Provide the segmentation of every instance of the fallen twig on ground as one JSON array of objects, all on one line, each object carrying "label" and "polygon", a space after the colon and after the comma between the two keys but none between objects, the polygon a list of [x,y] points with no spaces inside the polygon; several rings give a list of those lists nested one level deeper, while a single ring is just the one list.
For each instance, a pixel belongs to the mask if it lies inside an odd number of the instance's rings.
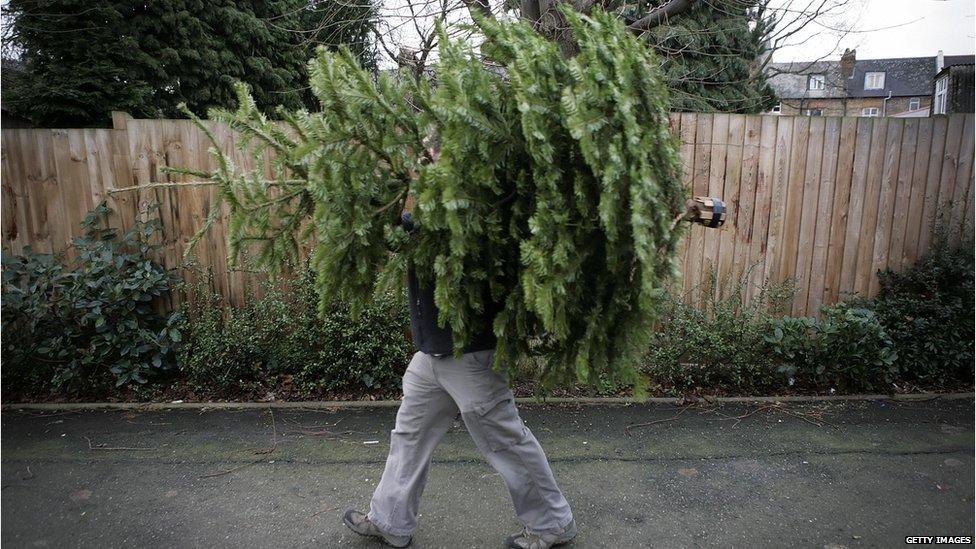
[{"label": "fallen twig on ground", "polygon": [[837,427],[834,424],[822,418],[823,412],[822,410],[815,412],[799,412],[787,409],[783,409],[782,412],[786,414],[803,420],[819,427],[826,425],[832,427]]},{"label": "fallen twig on ground", "polygon": [[[266,461],[266,459],[257,459],[230,469],[200,476],[199,479],[213,478],[227,475]],[[267,455],[276,451],[278,442],[277,437],[277,433],[275,417],[273,409],[268,409],[270,414],[272,423],[272,446],[269,448],[255,450],[253,453],[256,455]]]},{"label": "fallen twig on ground", "polygon": [[341,438],[345,435],[354,434],[354,431],[333,432],[325,429],[316,431],[301,429],[289,431],[287,433],[295,433],[310,436],[319,436],[331,438]]},{"label": "fallen twig on ground", "polygon": [[735,416],[727,415],[714,408],[705,410],[701,413],[713,413],[724,417],[708,420],[709,421],[722,421],[735,420],[731,428],[734,429],[744,420],[760,412],[769,411],[779,412],[789,416],[797,418],[817,426],[821,427],[825,425],[832,427],[837,426],[823,418],[826,409],[822,407],[807,411],[796,410],[789,408],[787,404],[782,402],[775,402],[775,403],[763,405],[743,414]]},{"label": "fallen twig on ground", "polygon": [[264,459],[258,459],[231,469],[210,474],[202,475],[198,478],[202,479],[218,477],[233,473],[265,461]]},{"label": "fallen twig on ground", "polygon": [[97,446],[93,445],[91,439],[86,436],[85,439],[87,440],[89,449],[92,450],[119,451],[150,451],[155,450],[155,448],[147,447],[110,447],[102,445]]},{"label": "fallen twig on ground", "polygon": [[[305,426],[293,421],[284,420],[284,423],[295,428],[286,432],[286,434],[299,434],[307,436],[311,436],[332,438],[342,440],[345,435],[357,434],[359,432],[351,430],[340,431],[334,431],[328,428],[324,428],[318,425],[310,426]],[[325,424],[329,427],[335,427],[341,422],[343,418],[341,418],[330,424]]]},{"label": "fallen twig on ground", "polygon": [[722,417],[711,421],[721,421],[734,420],[735,422],[730,429],[735,429],[741,421],[759,412],[770,409],[779,408],[783,405],[777,402],[777,403],[761,406],[747,413],[736,416],[730,416],[722,413],[717,410],[711,410],[712,412],[724,416]]},{"label": "fallen twig on ground", "polygon": [[627,435],[631,437],[631,429],[649,426],[653,425],[672,421],[678,418],[685,412],[693,406],[689,406],[682,408],[678,413],[671,417],[652,421],[644,423],[632,424],[625,426],[624,430]]}]

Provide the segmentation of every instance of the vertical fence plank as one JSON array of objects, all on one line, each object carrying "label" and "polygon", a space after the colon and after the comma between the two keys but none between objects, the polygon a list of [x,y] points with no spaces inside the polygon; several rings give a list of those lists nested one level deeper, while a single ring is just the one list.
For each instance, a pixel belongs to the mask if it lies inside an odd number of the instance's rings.
[{"label": "vertical fence plank", "polygon": [[858,256],[861,245],[860,239],[862,222],[864,217],[865,197],[867,193],[869,165],[872,154],[872,146],[877,144],[873,142],[876,132],[874,118],[861,118],[857,120],[856,140],[854,153],[853,170],[851,176],[851,187],[844,241],[844,248],[838,292],[839,298],[856,291]]},{"label": "vertical fence plank", "polygon": [[47,204],[53,239],[52,246],[57,250],[66,250],[70,258],[74,252],[68,248],[73,237],[78,236],[74,227],[83,214],[77,203],[73,187],[79,179],[80,171],[76,169],[67,130],[61,129],[48,130],[52,165],[54,176],[49,180],[54,184],[46,187],[45,200]]},{"label": "vertical fence plank", "polygon": [[[715,114],[697,114],[694,171],[694,195],[707,195],[712,149],[712,136]],[[703,277],[705,229],[697,224],[692,226],[689,236],[688,272],[685,273],[685,289],[691,303],[697,303],[700,296]]]},{"label": "vertical fence plank", "polygon": [[879,282],[876,273],[886,268],[889,254],[895,202],[898,180],[898,174],[902,144],[906,121],[902,119],[890,119],[885,146],[885,159],[883,167],[873,254],[869,276],[868,295],[877,292]]},{"label": "vertical fence plank", "polygon": [[967,195],[961,235],[959,241],[962,246],[967,246],[971,247],[974,240],[974,224],[976,224],[976,202],[976,188],[976,174],[974,174],[974,170],[972,162],[970,162],[970,170],[968,180],[967,178],[969,189]]},{"label": "vertical fence plank", "polygon": [[[678,139],[679,147],[679,160],[681,167],[681,176],[682,184],[684,188],[688,177],[687,173],[688,168],[684,154],[685,150],[682,137],[681,128],[682,117],[680,113],[670,113],[669,120],[671,134]],[[677,244],[675,255],[675,262],[679,271],[683,272],[683,259],[686,251],[687,243],[687,238],[681,238]],[[672,291],[680,292],[677,287],[681,283],[680,279],[670,283],[668,288]]]},{"label": "vertical fence plank", "polygon": [[793,143],[796,117],[780,118],[777,124],[777,133],[775,147],[774,169],[771,187],[771,202],[763,279],[775,282],[782,282],[785,278],[781,272],[781,260],[787,208],[789,183],[791,169],[792,151],[791,147]]},{"label": "vertical fence plank", "polygon": [[[106,184],[106,190],[124,188],[138,184],[133,171],[133,165],[130,153],[130,136],[127,127],[116,127],[111,130],[109,139],[111,146],[111,171],[113,175],[113,180],[111,184]],[[138,194],[130,192],[110,193],[109,205],[117,214],[120,226],[124,230],[128,230],[131,226],[137,210]]]},{"label": "vertical fence plank", "polygon": [[[181,228],[183,243],[183,251],[181,255],[182,271],[192,291],[198,284],[203,284],[206,280],[205,274],[201,270],[212,264],[215,259],[211,254],[210,235],[204,235],[190,251],[190,241],[204,224],[207,216],[208,206],[207,201],[213,188],[209,186],[199,186],[187,189],[183,199],[183,212],[180,223],[186,228]],[[208,144],[203,133],[194,124],[187,122],[180,126],[180,140],[183,145],[181,159],[188,168],[209,169],[209,159],[207,154]],[[185,183],[196,180],[196,177],[184,176],[177,179]],[[181,296],[188,299],[192,296]]]},{"label": "vertical fence plank", "polygon": [[786,202],[783,231],[783,243],[780,255],[780,265],[779,270],[780,280],[794,279],[799,239],[799,224],[801,218],[804,193],[804,181],[806,166],[811,122],[810,118],[799,118],[794,121],[793,137],[791,145],[790,171],[788,184],[785,198]]},{"label": "vertical fence plank", "polygon": [[[683,149],[681,145],[681,114],[673,112],[669,114],[669,125],[671,135],[678,140],[679,148],[679,161],[681,168],[681,177],[683,186],[686,178],[686,170],[685,159],[682,155]],[[683,266],[682,262],[687,244],[687,239],[683,238],[678,241],[675,253],[675,263],[680,271]],[[680,282],[680,278],[678,281],[670,281],[669,286],[670,291],[677,291],[676,288]],[[268,171],[266,166],[265,171]]]},{"label": "vertical fence plank", "polygon": [[951,203],[956,183],[955,179],[958,174],[960,147],[964,137],[965,116],[960,115],[949,116],[945,148],[941,165],[939,190],[934,221],[933,230],[935,237],[943,240],[947,239],[950,229],[949,224],[951,216]]},{"label": "vertical fence plank", "polygon": [[109,194],[109,190],[120,186],[124,186],[124,182],[117,182],[113,154],[113,147],[112,138],[114,130],[108,129],[90,129],[84,131],[85,146],[88,157],[87,165],[88,169],[89,189],[92,199],[92,203],[96,205],[104,201],[108,207],[112,210],[107,219],[108,226],[119,228],[123,226],[120,213],[114,203],[113,197]]},{"label": "vertical fence plank", "polygon": [[914,176],[914,167],[919,129],[919,120],[914,118],[906,120],[900,152],[900,157],[891,226],[891,233],[888,260],[884,268],[900,269],[903,256],[907,230],[907,224],[911,203],[911,186]]},{"label": "vertical fence plank", "polygon": [[848,117],[840,119],[837,166],[835,171],[834,192],[830,209],[832,214],[829,227],[824,284],[821,297],[823,303],[834,303],[839,297],[846,237],[846,229],[848,225],[855,154],[857,145],[857,118]]},{"label": "vertical fence plank", "polygon": [[862,294],[868,293],[873,273],[872,269],[875,238],[878,225],[878,212],[881,189],[881,182],[885,159],[887,133],[889,119],[881,118],[874,121],[871,140],[872,144],[867,170],[867,183],[864,194],[864,202],[858,240],[856,272],[853,288],[853,293]]},{"label": "vertical fence plank", "polygon": [[809,291],[815,231],[817,220],[817,209],[820,193],[820,176],[823,160],[826,124],[826,119],[822,117],[813,117],[810,123],[809,138],[806,162],[802,185],[803,189],[802,202],[799,214],[795,219],[798,225],[797,246],[795,256],[794,276],[797,285],[793,306],[793,314],[800,315],[805,309]]},{"label": "vertical fence plank", "polygon": [[[725,169],[728,150],[728,139],[730,123],[730,114],[718,113],[713,116],[711,140],[711,151],[708,182],[707,195],[712,196],[720,196],[724,190]],[[704,230],[704,246],[702,264],[702,282],[715,283],[717,275],[717,258],[721,236],[721,230]],[[702,295],[714,295],[716,287],[712,285],[702,289]]]},{"label": "vertical fence plank", "polygon": [[53,130],[40,129],[31,131],[29,148],[31,146],[33,165],[33,173],[29,175],[31,201],[40,214],[39,234],[41,235],[41,249],[47,251],[59,251],[64,249],[66,242],[65,228],[70,222],[63,217],[54,157],[54,141]]},{"label": "vertical fence plank", "polygon": [[57,188],[54,192],[56,196],[51,198],[60,202],[60,216],[51,218],[58,229],[58,240],[55,245],[59,248],[65,248],[74,237],[82,236],[81,222],[90,208],[91,194],[85,190],[89,187],[87,161],[87,155],[84,149],[83,133],[59,129],[51,131],[52,137],[54,166],[56,173]]},{"label": "vertical fence plank", "polygon": [[[680,128],[679,132],[681,143],[680,151],[682,162],[682,184],[686,190],[686,194],[690,196],[694,194],[695,172],[695,150],[696,132],[698,125],[695,113],[681,113]],[[691,227],[686,229],[685,235],[682,239],[679,258],[682,276],[682,294],[686,296],[690,289],[689,278],[693,276],[689,263],[693,242],[692,235],[695,229]]]},{"label": "vertical fence plank", "polygon": [[761,116],[759,156],[755,181],[755,197],[753,213],[753,222],[749,227],[749,240],[748,261],[750,266],[754,266],[749,278],[749,283],[746,289],[746,300],[750,302],[765,282],[769,225],[772,206],[772,196],[771,187],[775,170],[776,144],[779,116]]},{"label": "vertical fence plank", "polygon": [[967,197],[969,193],[971,171],[973,167],[974,139],[974,114],[965,114],[964,121],[963,139],[960,145],[955,176],[955,186],[950,204],[948,229],[950,239],[956,243],[963,235],[964,218],[967,207]]},{"label": "vertical fence plank", "polygon": [[830,230],[833,222],[835,185],[838,175],[839,151],[841,132],[841,118],[826,118],[819,182],[819,195],[817,199],[812,252],[809,267],[802,272],[809,272],[809,288],[806,303],[802,303],[802,311],[808,314],[815,314],[820,308],[826,286],[828,251],[830,240]]},{"label": "vertical fence plank", "polygon": [[10,253],[20,253],[24,246],[32,243],[32,219],[28,200],[26,175],[23,169],[28,161],[26,157],[27,151],[23,150],[20,130],[11,130],[0,143],[0,169],[3,175],[0,179],[2,187],[2,228],[2,242],[3,250]]},{"label": "vertical fence plank", "polygon": [[941,174],[941,168],[946,144],[948,121],[946,117],[935,117],[933,121],[931,148],[927,157],[927,165],[921,224],[919,231],[918,258],[924,255],[929,251],[932,240],[937,213],[939,189]]},{"label": "vertical fence plank", "polygon": [[714,295],[719,298],[725,297],[730,289],[737,281],[731,279],[732,264],[734,263],[734,248],[738,223],[742,212],[739,203],[739,191],[741,179],[743,162],[743,146],[745,131],[745,115],[730,115],[724,176],[722,180],[722,185],[713,196],[721,197],[731,205],[731,215],[722,228],[717,231],[716,238],[718,246],[715,252],[715,260],[717,267],[717,282]]},{"label": "vertical fence plank", "polygon": [[[243,278],[245,265],[241,264],[232,267],[228,265],[225,271],[226,284],[228,289],[228,295],[232,304],[236,306],[242,306],[245,301]],[[235,147],[233,134],[227,126],[221,124],[215,132],[223,149],[231,153],[234,161],[238,166],[248,167],[249,163],[245,157],[245,153]],[[223,206],[221,212],[222,241],[225,242],[229,234],[229,207]],[[225,248],[225,256],[230,253],[229,248]]]},{"label": "vertical fence plank", "polygon": [[745,132],[743,141],[742,164],[738,196],[733,207],[738,211],[734,216],[734,246],[731,258],[731,280],[737,287],[741,285],[742,298],[746,300],[748,292],[748,280],[743,280],[747,269],[755,269],[750,256],[751,242],[753,237],[754,217],[756,202],[756,192],[761,141],[762,117],[748,114],[745,118]]},{"label": "vertical fence plank", "polygon": [[922,226],[927,174],[932,145],[934,119],[930,118],[919,119],[917,144],[915,150],[915,158],[913,164],[913,171],[910,186],[910,197],[905,221],[906,225],[902,254],[897,268],[904,268],[913,265],[919,256],[919,243]]}]

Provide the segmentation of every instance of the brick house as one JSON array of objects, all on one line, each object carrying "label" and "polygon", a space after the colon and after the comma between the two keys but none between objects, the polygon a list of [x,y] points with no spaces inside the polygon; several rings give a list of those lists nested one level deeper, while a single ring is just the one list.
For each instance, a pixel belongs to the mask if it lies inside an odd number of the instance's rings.
[{"label": "brick house", "polygon": [[976,96],[974,88],[974,65],[970,63],[945,66],[935,77],[935,89],[933,97],[933,103],[932,114],[973,113]]},{"label": "brick house", "polygon": [[[769,82],[781,102],[771,111],[780,114],[820,116],[869,116],[928,117],[934,100],[936,75],[951,77],[951,67],[974,64],[974,55],[944,56],[940,50],[938,56],[910,58],[870,59],[858,60],[854,50],[847,50],[839,61],[772,63],[769,68],[770,74]],[[963,72],[959,72],[960,82],[964,80]]]}]

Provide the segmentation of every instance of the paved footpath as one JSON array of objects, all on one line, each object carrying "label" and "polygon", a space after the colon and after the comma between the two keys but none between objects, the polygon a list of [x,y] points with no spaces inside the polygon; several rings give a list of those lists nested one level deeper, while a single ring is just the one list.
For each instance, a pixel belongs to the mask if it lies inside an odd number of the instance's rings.
[{"label": "paved footpath", "polygon": [[[570,548],[628,547],[901,547],[906,536],[974,536],[974,404],[972,398],[911,403],[890,401],[781,405],[707,405],[683,408],[667,405],[593,406],[525,405],[521,414],[547,451],[556,476],[574,510],[581,534]],[[2,543],[4,547],[198,547],[203,548],[376,547],[341,527],[340,515],[348,506],[364,508],[381,472],[396,408],[336,410],[112,411],[67,412],[11,411],[2,412]],[[517,524],[502,480],[483,460],[458,422],[435,453],[415,548],[498,548]]]}]

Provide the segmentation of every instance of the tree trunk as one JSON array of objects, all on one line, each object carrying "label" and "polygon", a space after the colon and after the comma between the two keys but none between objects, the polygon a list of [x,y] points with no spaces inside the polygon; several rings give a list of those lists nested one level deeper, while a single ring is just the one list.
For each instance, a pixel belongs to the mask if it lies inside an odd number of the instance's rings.
[{"label": "tree trunk", "polygon": [[[562,2],[571,3],[576,11],[587,13],[598,3],[608,7],[610,2],[597,0],[520,0],[520,14],[523,19],[530,21],[538,31],[558,44],[564,55],[573,57],[578,51],[571,33],[565,20],[556,8],[557,4]],[[643,17],[629,25],[630,29],[638,35],[665,22],[692,7],[699,0],[666,0]],[[484,13],[491,14],[487,6],[487,0],[466,0],[470,9],[474,5]]]}]

